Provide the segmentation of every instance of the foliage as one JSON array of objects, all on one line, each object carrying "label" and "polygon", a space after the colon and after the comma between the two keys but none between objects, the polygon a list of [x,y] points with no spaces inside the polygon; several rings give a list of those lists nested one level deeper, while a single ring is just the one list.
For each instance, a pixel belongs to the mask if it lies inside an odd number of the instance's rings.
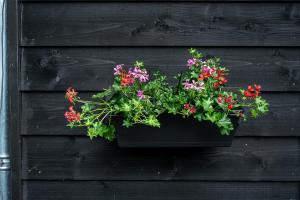
[{"label": "foliage", "polygon": [[237,92],[232,91],[224,87],[227,82],[228,69],[222,66],[219,58],[211,58],[205,59],[202,54],[195,49],[190,49],[190,53],[192,58],[187,61],[187,70],[175,77],[179,83],[174,86],[168,84],[166,76],[162,75],[158,72],[154,72],[152,80],[149,79],[149,75],[144,66],[143,62],[137,61],[132,68],[127,69],[124,65],[117,65],[114,69],[114,83],[107,89],[92,96],[92,101],[81,100],[73,88],[67,90],[66,97],[71,104],[82,103],[81,109],[81,113],[76,112],[72,105],[65,114],[69,127],[87,127],[88,137],[93,138],[99,136],[111,141],[115,138],[115,129],[112,122],[114,116],[122,116],[124,127],[130,127],[136,124],[142,124],[155,127],[160,127],[158,116],[164,113],[179,115],[186,117],[193,117],[200,122],[203,120],[207,120],[215,124],[219,127],[221,134],[228,135],[233,129],[233,125],[230,119],[230,116],[242,117],[245,121],[248,115],[244,113],[245,108],[249,109],[250,117],[255,118],[267,112],[269,104],[260,95],[261,86],[258,85],[250,86],[245,90],[241,89]]}]

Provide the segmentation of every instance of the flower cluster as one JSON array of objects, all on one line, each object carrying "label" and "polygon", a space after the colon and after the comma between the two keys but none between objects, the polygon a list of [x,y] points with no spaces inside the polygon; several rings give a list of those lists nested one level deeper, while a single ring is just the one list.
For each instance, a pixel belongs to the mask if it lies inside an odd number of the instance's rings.
[{"label": "flower cluster", "polygon": [[231,95],[227,96],[223,96],[222,94],[219,94],[219,97],[217,99],[218,103],[221,104],[226,104],[227,108],[230,110],[233,108],[236,102],[235,101]]},{"label": "flower cluster", "polygon": [[255,98],[259,96],[260,95],[261,87],[262,86],[254,84],[254,89],[250,84],[247,89],[247,90],[244,91],[244,96],[250,98]]},{"label": "flower cluster", "polygon": [[204,82],[202,81],[198,81],[192,80],[192,82],[190,82],[187,80],[184,82],[183,83],[184,89],[187,90],[193,90],[200,91],[204,89]]},{"label": "flower cluster", "polygon": [[149,80],[149,76],[146,69],[142,69],[140,66],[136,66],[132,69],[131,67],[128,71],[128,73],[124,68],[123,70],[124,64],[118,64],[114,69],[114,75],[120,77],[121,85],[124,86],[129,86],[134,84],[136,78],[140,83],[144,83],[148,81]]},{"label": "flower cluster", "polygon": [[[64,115],[65,117],[68,121],[68,122],[72,123],[80,121],[80,113],[76,112],[74,109],[72,105],[70,106],[69,107],[69,111],[66,111]],[[74,88],[69,87],[66,92],[65,97],[69,102],[69,103],[73,104],[77,99],[77,96],[78,92],[76,92]]]},{"label": "flower cluster", "polygon": [[[149,75],[142,62],[137,62],[130,68],[125,69],[125,65],[121,64],[114,67],[114,81],[111,87],[92,96],[93,100],[86,101],[79,98],[76,91],[72,88],[67,88],[66,97],[71,104],[65,115],[70,127],[87,127],[87,132],[90,138],[100,136],[111,141],[115,138],[113,122],[114,116],[122,116],[124,126],[128,127],[138,124],[142,124],[156,127],[160,127],[158,116],[165,113],[171,113],[175,115],[180,115],[184,117],[192,117],[199,121],[209,121],[218,127],[222,135],[228,135],[234,128],[230,118],[235,117],[242,117],[245,121],[248,116],[254,118],[267,112],[269,104],[261,97],[261,85],[248,86],[246,90],[240,89],[240,93],[228,91],[225,87],[227,80],[228,69],[222,66],[218,58],[212,58],[204,59],[203,55],[195,49],[191,49],[190,53],[192,57],[187,60],[187,69],[176,77],[178,81],[176,85],[171,85],[166,81],[166,77],[158,73],[154,73],[151,81]],[[81,113],[75,111],[73,107],[74,103],[82,103],[81,109]],[[248,108],[247,112],[243,112],[244,108]]]},{"label": "flower cluster", "polygon": [[188,59],[187,64],[188,67],[190,68],[195,65],[197,66],[198,64],[198,60],[195,58],[190,58],[192,59]]},{"label": "flower cluster", "polygon": [[196,113],[197,110],[196,107],[188,103],[187,103],[185,104],[184,105],[184,109],[187,110],[192,114]]},{"label": "flower cluster", "polygon": [[74,98],[76,98],[76,97],[78,93],[79,92],[76,92],[73,88],[69,87],[66,92],[65,98],[68,99],[69,102],[72,103],[74,102]]},{"label": "flower cluster", "polygon": [[129,73],[130,74],[134,77],[134,78],[139,80],[141,82],[139,83],[144,83],[148,81],[149,80],[149,76],[146,69],[142,69],[139,67],[134,67],[134,68],[132,71],[130,68]]},{"label": "flower cluster", "polygon": [[69,111],[66,111],[64,115],[67,120],[67,121],[73,123],[71,122],[76,122],[80,121],[80,113],[76,112],[73,108],[73,106],[70,106],[69,109]]},{"label": "flower cluster", "polygon": [[137,95],[139,99],[144,99],[145,97],[144,92],[142,90],[138,90]]}]

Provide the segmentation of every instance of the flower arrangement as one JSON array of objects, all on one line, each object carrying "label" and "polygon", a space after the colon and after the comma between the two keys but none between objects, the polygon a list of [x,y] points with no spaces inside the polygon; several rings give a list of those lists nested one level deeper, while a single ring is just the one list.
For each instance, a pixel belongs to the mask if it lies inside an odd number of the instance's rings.
[{"label": "flower arrangement", "polygon": [[[72,88],[67,88],[66,97],[71,105],[65,115],[69,127],[86,127],[88,136],[92,139],[99,136],[111,141],[115,139],[115,128],[112,122],[115,116],[121,116],[123,121],[123,126],[128,127],[138,124],[142,124],[155,127],[160,127],[158,116],[165,113],[187,117],[193,117],[200,122],[205,120],[215,124],[219,128],[221,135],[229,135],[234,128],[230,118],[232,115],[246,120],[249,116],[255,118],[267,112],[269,105],[260,95],[262,86],[254,84],[254,86],[249,85],[247,89],[240,89],[235,92],[231,91],[224,87],[227,82],[228,69],[222,67],[219,58],[209,58],[205,59],[203,55],[195,49],[189,49],[192,58],[187,61],[187,70],[176,76],[178,83],[174,86],[170,86],[167,81],[166,76],[162,75],[158,72],[154,73],[151,79],[147,71],[142,62],[136,61],[133,68],[126,68],[124,64],[117,65],[114,69],[114,81],[112,86],[92,96],[92,101],[83,100],[79,97],[77,92]],[[81,104],[81,111],[77,112],[73,106],[77,103]],[[246,110],[250,112],[243,112]]]}]

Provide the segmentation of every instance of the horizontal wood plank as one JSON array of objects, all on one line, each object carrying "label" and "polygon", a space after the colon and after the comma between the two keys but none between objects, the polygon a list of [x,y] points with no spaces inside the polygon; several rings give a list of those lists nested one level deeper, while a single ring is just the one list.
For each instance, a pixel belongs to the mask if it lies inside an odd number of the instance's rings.
[{"label": "horizontal wood plank", "polygon": [[183,180],[254,181],[300,181],[300,152],[299,139],[293,138],[234,138],[232,147],[177,149],[126,149],[118,148],[116,143],[112,143],[99,139],[91,140],[85,137],[80,137],[64,136],[66,137],[25,136],[22,144],[23,152],[22,159],[23,157],[22,169],[23,179],[38,180],[44,179],[55,180]]},{"label": "horizontal wood plank", "polygon": [[253,182],[171,182],[123,181],[122,182],[116,181],[65,181],[61,182],[57,181],[24,181],[23,186],[24,200],[64,200],[68,199],[75,200],[151,200],[181,200],[185,199],[192,200],[209,200],[213,199],[224,200],[265,200],[269,199],[284,200],[295,200],[300,198],[299,189],[299,183]]},{"label": "horizontal wood plank", "polygon": [[296,3],[221,3],[205,3],[187,2],[175,3],[169,2],[137,3],[107,2],[105,3],[75,3],[71,4],[65,3],[29,3],[23,4],[21,13],[22,23],[21,46],[28,46],[141,46],[257,46],[300,46],[300,28],[299,24],[300,14],[300,4]]},{"label": "horizontal wood plank", "polygon": [[[64,93],[23,93],[22,118],[22,135],[86,135],[86,129],[70,129],[66,127],[66,121],[63,115],[68,108],[68,104],[64,97]],[[299,121],[300,117],[300,97],[299,93],[278,93],[268,93],[263,95],[270,103],[270,111],[267,115],[257,119],[244,122],[240,122],[240,125],[237,129],[236,136],[300,136],[300,125]],[[93,94],[89,93],[83,93],[79,95],[84,98],[88,98]]]},{"label": "horizontal wood plank", "polygon": [[[116,2],[114,1],[119,2],[185,2],[187,1],[181,0],[87,0],[89,1],[83,0],[19,0],[19,2],[25,2],[23,3],[32,2],[46,3],[53,2],[57,3],[66,2]],[[297,2],[300,0],[190,0],[188,2]]]},{"label": "horizontal wood plank", "polygon": [[[82,91],[100,90],[109,86],[113,81],[113,67],[117,64],[123,63],[131,66],[135,60],[144,60],[147,67],[151,71],[159,69],[168,76],[171,83],[176,82],[173,78],[177,73],[186,69],[186,61],[189,57],[188,48],[22,48],[21,75],[21,90],[26,91],[63,91],[70,86]],[[245,87],[251,83],[258,83],[262,85],[264,91],[300,91],[300,75],[299,48],[199,48],[203,53],[207,55],[220,57],[224,66],[228,66],[230,70],[229,81],[229,86],[236,86]]]}]

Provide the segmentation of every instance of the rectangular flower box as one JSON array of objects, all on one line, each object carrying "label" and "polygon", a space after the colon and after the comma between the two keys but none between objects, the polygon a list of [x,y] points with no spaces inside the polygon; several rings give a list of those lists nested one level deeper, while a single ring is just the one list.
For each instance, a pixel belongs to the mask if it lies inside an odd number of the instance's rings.
[{"label": "rectangular flower box", "polygon": [[234,131],[238,125],[238,117],[231,117],[231,120],[234,126],[234,130],[232,131],[230,135],[221,135],[219,130],[217,126],[208,121],[204,121],[200,122],[192,117],[186,118],[182,118],[182,116],[174,115],[162,115],[158,118],[162,126],[159,128],[138,124],[133,126],[129,128],[122,126],[122,118],[115,121],[117,144],[118,142],[119,147],[128,147],[126,148],[141,147],[145,148],[154,147],[218,147],[231,146],[233,137]]}]

